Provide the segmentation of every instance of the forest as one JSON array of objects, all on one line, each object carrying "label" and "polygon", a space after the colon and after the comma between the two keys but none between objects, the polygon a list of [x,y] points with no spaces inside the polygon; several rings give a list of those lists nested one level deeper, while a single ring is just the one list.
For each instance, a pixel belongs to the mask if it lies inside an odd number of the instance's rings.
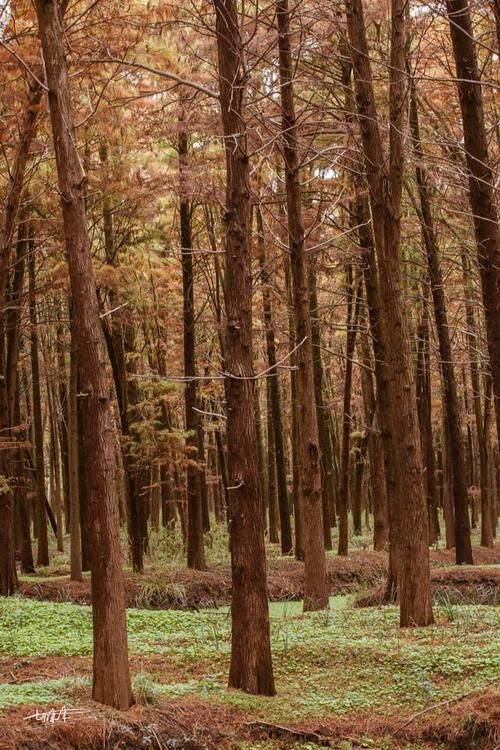
[{"label": "forest", "polygon": [[497,750],[500,746],[500,546],[497,540],[500,482],[500,0],[0,0],[0,750],[293,750]]}]

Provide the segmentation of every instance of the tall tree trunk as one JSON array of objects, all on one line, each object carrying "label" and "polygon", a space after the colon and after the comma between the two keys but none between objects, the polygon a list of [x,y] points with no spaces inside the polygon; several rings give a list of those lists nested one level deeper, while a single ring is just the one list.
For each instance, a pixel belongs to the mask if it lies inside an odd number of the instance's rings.
[{"label": "tall tree trunk", "polygon": [[465,152],[468,174],[470,206],[472,211],[477,248],[486,325],[486,330],[495,399],[497,435],[500,441],[500,233],[495,198],[495,181],[490,164],[485,125],[482,92],[470,8],[468,0],[446,0],[457,75],[457,85],[462,116]]},{"label": "tall tree trunk", "polygon": [[476,321],[472,296],[471,281],[472,270],[466,254],[462,252],[462,262],[467,330],[467,347],[470,369],[472,392],[472,399],[476,428],[479,458],[481,505],[481,545],[487,547],[493,547],[493,531],[491,523],[491,515],[489,511],[489,476],[487,438],[484,432],[483,413],[481,402],[481,384],[479,371]]},{"label": "tall tree trunk", "polygon": [[347,303],[347,333],[342,420],[342,445],[338,495],[339,529],[338,554],[344,556],[348,554],[348,517],[349,495],[350,455],[351,408],[353,361],[361,299],[361,279],[354,281],[352,268],[350,265],[347,270],[347,283],[346,287]]},{"label": "tall tree trunk", "polygon": [[321,337],[319,319],[316,273],[313,262],[309,266],[308,280],[311,317],[311,327],[313,354],[314,385],[316,402],[319,442],[321,459],[322,496],[323,524],[325,549],[332,550],[332,541],[331,530],[334,505],[334,491],[333,458],[328,423],[327,408],[324,403],[323,396],[323,369],[321,351]]},{"label": "tall tree trunk", "polygon": [[[299,432],[297,353],[295,350],[290,359],[291,369],[290,376],[291,437],[292,493],[295,538],[294,542],[295,558],[300,561],[304,561],[304,539],[303,506],[301,499],[301,478],[299,440]],[[288,309],[289,313],[288,318],[289,346],[291,350],[295,348],[296,344],[292,293],[290,264],[289,257],[285,254],[284,261],[285,279]]]},{"label": "tall tree trunk", "polygon": [[[140,469],[134,455],[133,447],[138,441],[138,435],[131,427],[138,418],[137,407],[139,396],[137,382],[133,377],[135,373],[135,334],[133,326],[129,322],[103,316],[102,325],[112,370],[118,404],[122,437],[122,458],[124,473],[124,486],[127,514],[127,528],[131,560],[134,572],[144,573],[144,553],[147,548],[147,521],[145,515],[144,500],[141,496],[140,479]],[[106,262],[112,266],[116,264],[116,251],[112,211],[109,196],[103,195],[103,228]],[[100,159],[106,176],[108,169],[108,150],[106,144],[102,143],[99,150]],[[117,301],[114,291],[109,291],[109,302],[112,310],[116,305]]]},{"label": "tall tree trunk", "polygon": [[68,456],[70,516],[70,580],[82,581],[82,551],[80,527],[79,471],[78,463],[79,459],[78,414],[77,398],[78,388],[78,356],[76,338],[72,323],[71,328],[71,342],[69,388],[67,395],[67,405],[68,423],[67,427],[68,439]]},{"label": "tall tree trunk", "polygon": [[437,490],[436,485],[432,422],[432,402],[430,364],[429,327],[427,302],[425,298],[422,318],[417,329],[417,370],[416,374],[417,406],[420,429],[423,461],[425,468],[425,481],[429,519],[429,540],[431,544],[437,541],[437,534],[435,512],[437,512]]},{"label": "tall tree trunk", "polygon": [[47,501],[45,479],[44,443],[41,397],[39,357],[36,299],[35,285],[36,281],[36,268],[34,240],[30,235],[29,240],[29,253],[28,258],[30,309],[31,337],[32,402],[33,414],[33,423],[32,427],[36,484],[37,551],[37,564],[45,566],[49,565],[49,556],[47,526],[46,505]]},{"label": "tall tree trunk", "polygon": [[427,299],[424,297],[424,307],[421,319],[417,328],[417,350],[416,373],[417,406],[420,429],[423,461],[425,469],[425,482],[429,519],[429,540],[431,544],[437,541],[434,512],[437,507],[437,492],[435,470],[435,458],[433,440],[432,417],[432,400],[429,337],[430,339],[428,308]]},{"label": "tall tree trunk", "polygon": [[444,401],[450,440],[451,459],[453,463],[453,493],[455,516],[456,564],[473,563],[468,506],[466,468],[463,439],[461,432],[461,417],[449,330],[443,279],[439,259],[439,255],[431,208],[427,176],[423,163],[424,156],[420,135],[416,93],[414,81],[412,79],[410,99],[410,119],[416,162],[416,174],[420,203],[419,213],[426,251],[436,327],[438,337]]},{"label": "tall tree trunk", "polygon": [[188,513],[187,562],[189,568],[201,570],[205,568],[203,532],[203,514],[200,479],[201,468],[198,464],[198,435],[199,421],[197,393],[195,349],[195,323],[191,212],[191,206],[186,193],[185,172],[188,155],[188,137],[184,120],[185,114],[182,109],[180,116],[180,129],[178,141],[180,197],[179,203],[183,290],[184,374],[186,381],[184,394],[185,410],[187,469],[187,507]]},{"label": "tall tree trunk", "polygon": [[[258,249],[262,289],[263,312],[266,338],[266,346],[269,369],[269,390],[273,436],[272,441],[276,467],[279,514],[281,537],[281,550],[283,554],[288,554],[292,551],[293,545],[291,531],[286,474],[286,467],[281,410],[281,400],[278,376],[274,326],[271,302],[269,273],[266,265],[264,236],[262,216],[259,206],[257,212]],[[271,496],[269,502],[271,508]]]},{"label": "tall tree trunk", "polygon": [[83,422],[82,427],[87,465],[90,513],[89,535],[92,549],[91,576],[94,647],[93,656],[93,700],[122,709],[129,708],[133,700],[128,662],[125,599],[119,532],[119,510],[114,479],[113,427],[111,397],[112,390],[102,337],[86,219],[84,196],[85,175],[76,149],[68,72],[64,46],[64,33],[60,7],[55,0],[37,0],[36,7],[49,93],[50,111],[61,201],[73,307],[76,343],[78,347]]},{"label": "tall tree trunk", "polygon": [[373,85],[362,0],[346,0],[347,22],[356,91],[356,97],[370,198],[375,246],[378,261],[379,281],[386,341],[385,364],[392,424],[382,426],[391,430],[396,471],[394,476],[397,502],[393,502],[394,494],[390,492],[391,551],[395,558],[392,571],[400,598],[400,626],[427,625],[433,621],[431,601],[427,511],[423,485],[423,474],[416,405],[416,395],[403,295],[400,254],[400,221],[406,101],[405,55],[406,49],[405,0],[391,0],[390,106],[390,139],[388,159],[383,149]]},{"label": "tall tree trunk", "polygon": [[38,125],[39,113],[39,105],[43,91],[39,84],[30,84],[27,101],[20,130],[20,136],[9,177],[9,183],[6,189],[0,221],[0,434],[8,444],[0,446],[0,595],[11,595],[18,589],[18,583],[15,562],[15,525],[14,498],[9,483],[10,439],[9,396],[7,390],[5,333],[3,315],[9,276],[9,270],[12,245],[31,144]]},{"label": "tall tree trunk", "polygon": [[372,373],[372,361],[367,332],[360,328],[359,346],[361,365],[361,381],[366,425],[369,431],[368,448],[370,471],[371,494],[373,509],[373,546],[376,551],[386,549],[389,537],[389,524],[382,441],[379,432],[380,427],[379,406],[376,401]]},{"label": "tall tree trunk", "polygon": [[254,406],[252,323],[251,224],[249,172],[244,105],[245,77],[242,43],[235,0],[214,0],[216,23],[221,114],[225,143],[227,185],[225,219],[226,260],[225,279],[226,307],[226,333],[224,349],[226,376],[227,423],[229,490],[229,521],[231,543],[232,597],[231,609],[232,635],[229,685],[256,694],[271,695],[275,693],[270,641],[270,629],[267,594],[262,494],[259,478]]},{"label": "tall tree trunk", "polygon": [[280,526],[279,517],[279,507],[277,491],[277,472],[275,448],[274,443],[273,420],[270,392],[270,383],[268,379],[266,388],[267,394],[267,476],[267,489],[268,505],[269,527],[269,541],[272,543],[280,543],[279,530]]},{"label": "tall tree trunk", "polygon": [[303,511],[303,530],[305,571],[304,594],[304,611],[322,609],[328,607],[328,593],[323,525],[321,481],[321,466],[314,383],[312,336],[301,202],[301,195],[298,150],[298,131],[295,114],[293,77],[288,0],[277,0],[276,5],[278,29],[279,33],[278,40],[283,146],[287,202],[289,245],[296,331],[297,360],[298,414],[300,437],[301,500]]}]

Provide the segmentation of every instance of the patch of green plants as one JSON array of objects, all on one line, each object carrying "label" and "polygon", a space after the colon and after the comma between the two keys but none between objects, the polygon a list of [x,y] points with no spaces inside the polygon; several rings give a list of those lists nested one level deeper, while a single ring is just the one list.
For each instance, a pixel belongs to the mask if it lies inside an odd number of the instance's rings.
[{"label": "patch of green plants", "polygon": [[81,692],[82,688],[88,686],[88,681],[80,678],[62,678],[35,682],[29,682],[17,684],[0,684],[0,709],[11,706],[25,704],[40,705],[58,703],[64,702],[72,699]]},{"label": "patch of green plants", "polygon": [[[194,611],[132,609],[127,613],[130,653],[145,656],[141,673],[134,677],[134,687],[140,702],[148,703],[191,696],[245,709],[260,719],[277,723],[330,715],[412,712],[444,700],[455,698],[500,679],[500,610],[489,606],[456,605],[436,607],[436,624],[430,627],[400,630],[397,607],[355,609],[348,606],[350,600],[336,600],[331,610],[303,615],[299,601],[272,606],[271,626],[276,685],[280,699],[262,698],[226,689],[230,644],[230,617],[227,609]],[[92,649],[91,608],[67,603],[53,603],[12,597],[0,600],[0,659],[13,656],[32,658],[54,654],[70,656],[90,654]],[[160,682],[148,674],[148,657],[159,655],[177,672],[176,681]],[[31,702],[46,702],[54,692],[49,683],[35,684]],[[21,696],[30,688],[19,686]]]}]

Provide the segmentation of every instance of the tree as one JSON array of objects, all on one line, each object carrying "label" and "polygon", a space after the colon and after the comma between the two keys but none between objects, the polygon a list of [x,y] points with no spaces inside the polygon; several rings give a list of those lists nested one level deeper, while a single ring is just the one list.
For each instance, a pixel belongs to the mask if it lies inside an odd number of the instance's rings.
[{"label": "tree", "polygon": [[252,310],[250,238],[251,230],[249,167],[244,107],[245,77],[242,43],[235,0],[214,0],[217,40],[221,114],[225,144],[227,187],[224,219],[226,247],[225,284],[226,313],[225,350],[229,491],[229,524],[231,540],[232,599],[231,606],[232,635],[229,685],[256,694],[273,695],[275,691],[270,644],[270,630],[267,596],[262,497],[259,477],[254,408],[254,389],[252,335]]},{"label": "tree", "polygon": [[60,5],[54,0],[39,0],[36,4],[39,34],[43,52],[66,245],[81,382],[80,399],[84,401],[82,430],[86,456],[90,512],[89,534],[92,550],[92,602],[94,646],[93,659],[93,699],[120,709],[128,709],[133,702],[128,661],[124,586],[120,551],[118,501],[112,476],[114,459],[112,435],[111,383],[104,349],[86,219],[84,192],[85,174],[76,148],[67,63],[64,48],[64,32]]},{"label": "tree", "polygon": [[455,518],[456,563],[473,563],[470,533],[470,523],[468,509],[466,470],[463,441],[460,427],[461,421],[456,379],[451,346],[443,280],[439,261],[439,257],[428,188],[428,177],[422,164],[423,152],[420,136],[418,112],[415,86],[412,80],[410,98],[410,119],[416,162],[416,179],[418,188],[420,205],[419,212],[426,252],[436,326],[438,337],[444,392],[444,403],[447,414],[447,422],[450,438],[450,450],[453,469],[453,490]]},{"label": "tree", "polygon": [[322,609],[328,606],[328,590],[326,576],[326,562],[324,542],[321,483],[321,465],[314,384],[312,337],[307,270],[305,256],[298,151],[298,132],[295,114],[288,0],[278,0],[276,4],[277,17],[282,125],[290,260],[293,292],[293,305],[295,317],[298,373],[297,374],[298,420],[300,435],[300,501],[303,512],[303,532],[305,575],[304,594],[304,611]]},{"label": "tree", "polygon": [[392,423],[382,425],[383,431],[391,430],[396,464],[395,471],[397,498],[390,494],[390,543],[395,562],[391,572],[397,576],[396,586],[399,592],[401,626],[426,625],[433,621],[430,585],[427,515],[424,495],[420,441],[418,430],[415,384],[412,371],[407,322],[402,294],[400,249],[401,229],[400,217],[403,167],[403,140],[405,129],[406,81],[405,68],[406,39],[405,28],[405,4],[400,0],[391,0],[390,104],[390,131],[389,154],[385,154],[378,124],[378,114],[374,93],[362,0],[346,0],[347,23],[351,57],[353,64],[357,107],[363,147],[373,226],[374,241],[377,258],[386,347],[387,384],[392,406]]},{"label": "tree", "polygon": [[482,89],[475,47],[475,40],[468,0],[447,0],[446,4],[457,75],[456,80],[462,117],[465,153],[468,175],[470,207],[472,212],[480,273],[487,339],[493,383],[498,441],[500,438],[500,234],[494,194],[494,180],[489,157],[484,116]]}]

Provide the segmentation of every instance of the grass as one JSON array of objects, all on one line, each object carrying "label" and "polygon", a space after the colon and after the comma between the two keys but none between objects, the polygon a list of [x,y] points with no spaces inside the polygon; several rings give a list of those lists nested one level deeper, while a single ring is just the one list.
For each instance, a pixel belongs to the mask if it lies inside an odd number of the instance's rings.
[{"label": "grass", "polygon": [[[399,630],[397,609],[390,607],[363,610],[351,609],[343,597],[334,597],[330,611],[301,615],[298,601],[271,605],[272,637],[278,700],[257,697],[226,689],[230,644],[230,623],[227,609],[196,612],[174,611],[129,610],[128,621],[130,653],[144,657],[144,665],[134,678],[138,695],[144,703],[153,703],[166,695],[170,699],[191,696],[249,710],[259,719],[279,722],[360,712],[414,711],[430,703],[456,697],[500,678],[500,610],[485,606],[458,606],[437,608],[437,625],[425,629]],[[15,657],[20,660],[55,655],[71,657],[92,654],[91,608],[65,603],[50,603],[13,597],[0,601],[0,658]],[[45,703],[64,698],[75,688],[74,680],[66,679],[0,686],[0,707],[15,703]],[[148,659],[159,656],[168,669],[148,671]]]},{"label": "grass", "polygon": [[[184,567],[186,555],[181,531],[178,523],[175,529],[160,528],[157,532],[151,530],[149,538],[150,553],[146,560],[147,569],[151,571]],[[212,529],[204,535],[206,561],[208,566],[229,563],[229,541],[227,529],[220,525],[216,525],[212,518]],[[51,547],[50,553],[51,563],[49,567],[38,567],[37,576],[25,576],[28,581],[45,581],[49,576],[53,581],[69,573],[69,535],[64,538],[64,552],[56,551],[53,536],[49,539]],[[373,538],[372,528],[364,527],[361,535],[354,535],[352,521],[351,515],[349,521],[349,548],[352,553],[372,550]],[[282,557],[279,545],[266,543],[266,553],[268,560]],[[121,539],[124,559],[128,559],[128,542],[126,530],[122,529]],[[333,551],[326,554],[334,556],[337,547],[338,535],[338,528],[334,527],[332,533]],[[473,545],[479,544],[480,532],[479,527],[471,531],[471,538]],[[434,546],[435,550],[445,548],[444,534]],[[444,530],[444,521],[440,513],[440,527]],[[84,578],[89,574],[84,574]]]}]

